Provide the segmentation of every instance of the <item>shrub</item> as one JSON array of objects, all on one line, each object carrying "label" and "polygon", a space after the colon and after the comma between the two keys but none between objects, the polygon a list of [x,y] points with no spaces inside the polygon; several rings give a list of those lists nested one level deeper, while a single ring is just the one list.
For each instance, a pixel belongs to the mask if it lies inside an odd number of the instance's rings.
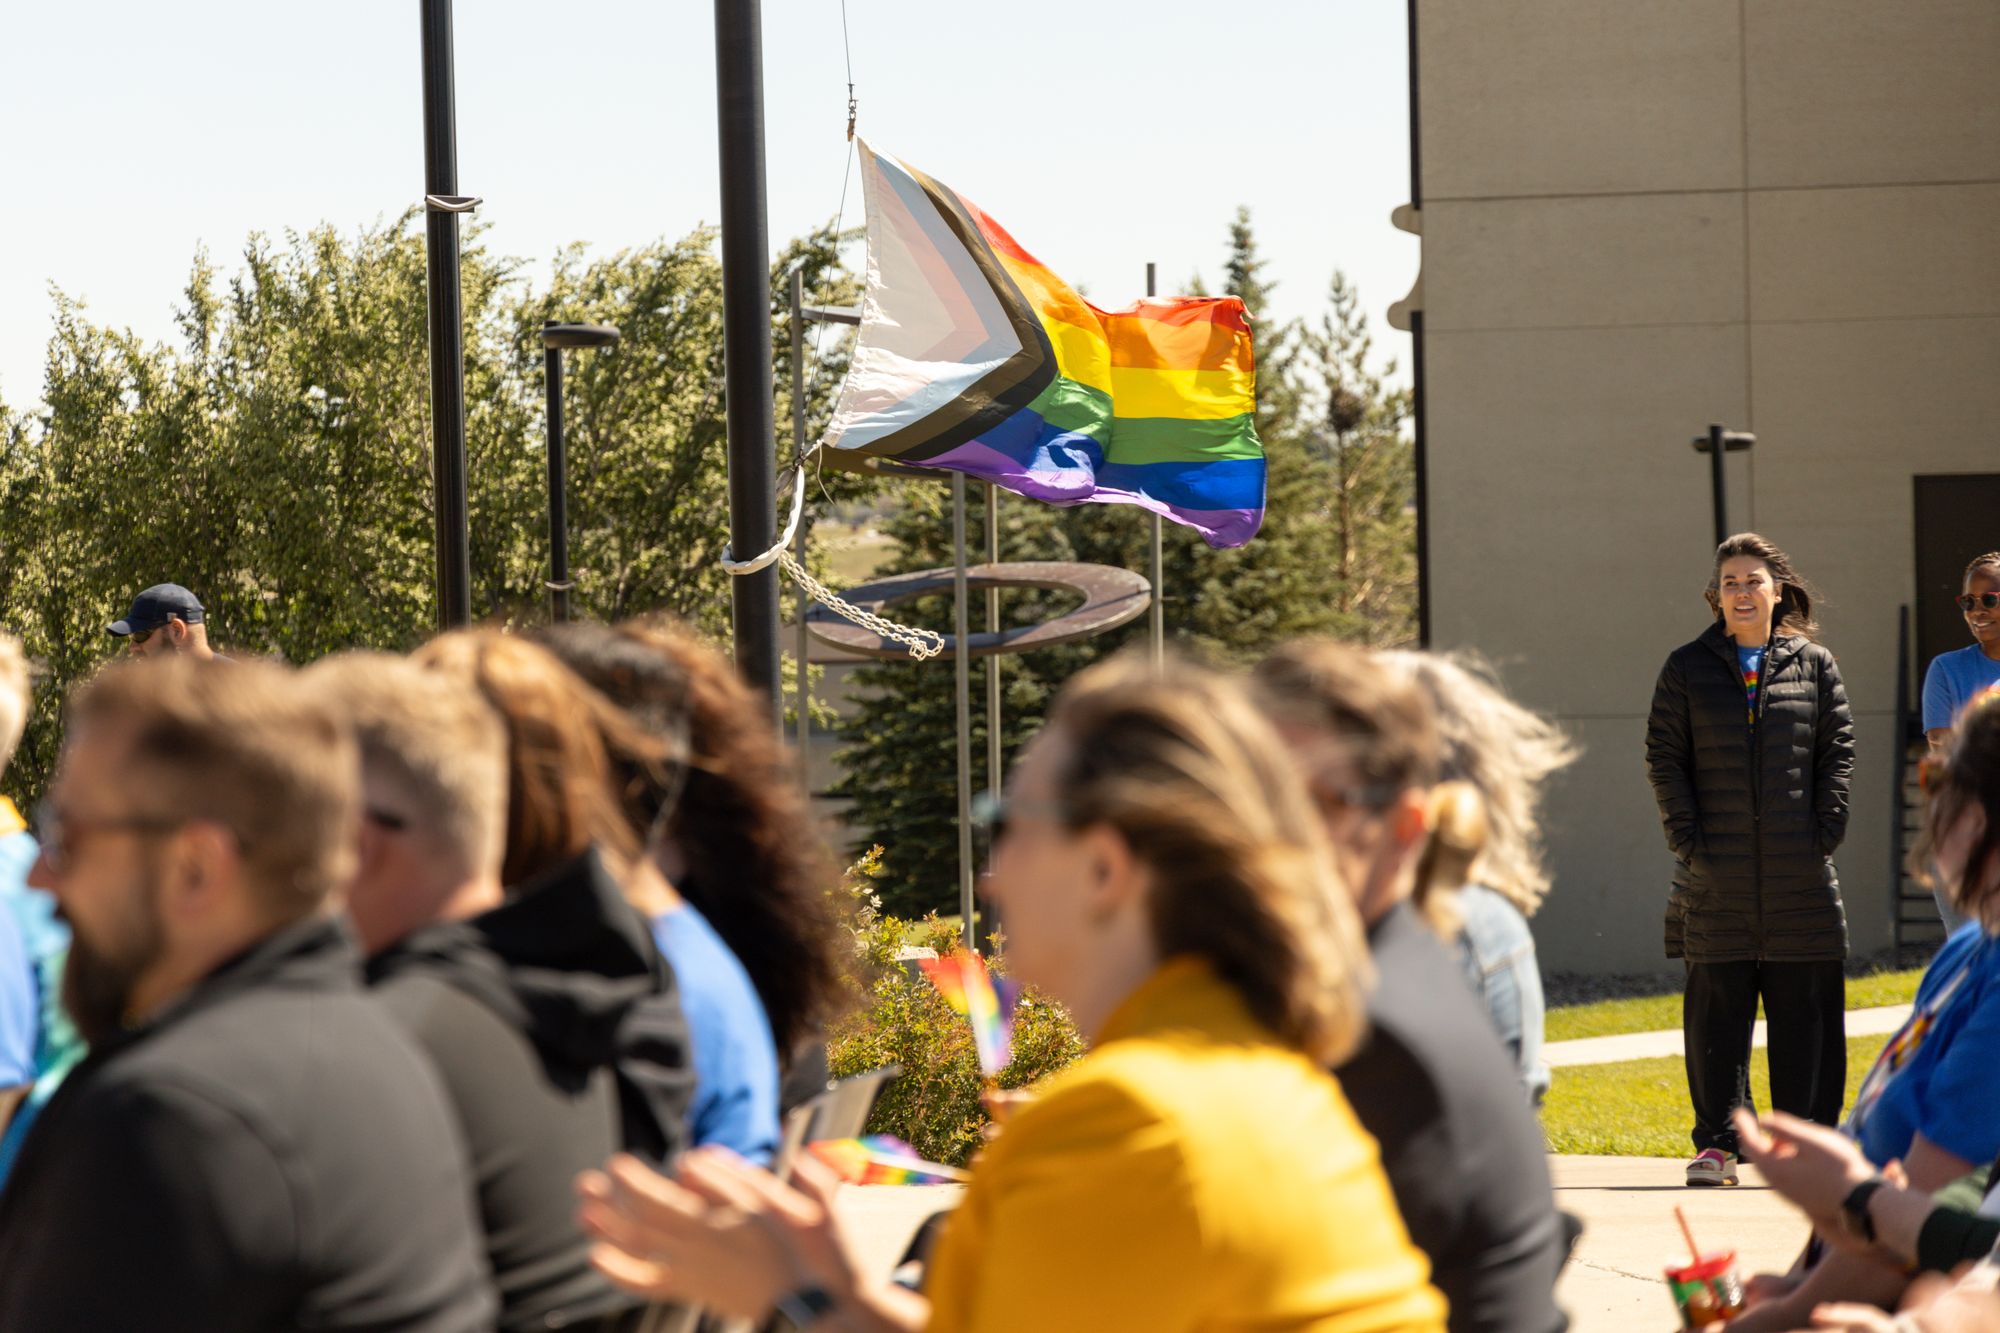
[{"label": "shrub", "polygon": [[[847,890],[854,900],[853,930],[859,965],[855,1006],[829,1029],[829,1066],[835,1079],[898,1063],[904,1072],[886,1088],[868,1123],[867,1132],[892,1134],[909,1141],[926,1159],[962,1166],[981,1145],[988,1118],[981,1102],[982,1081],[969,1023],[949,1007],[913,963],[898,962],[898,952],[911,947],[947,952],[956,947],[957,926],[934,915],[915,922],[882,915],[872,882],[880,873],[880,847],[874,847],[848,871]],[[997,1079],[1001,1088],[1021,1088],[1072,1062],[1083,1053],[1083,1043],[1063,1008],[1029,991],[1022,996],[1015,1014],[1012,1061]],[[1004,952],[995,949],[994,969],[1004,972]]]}]

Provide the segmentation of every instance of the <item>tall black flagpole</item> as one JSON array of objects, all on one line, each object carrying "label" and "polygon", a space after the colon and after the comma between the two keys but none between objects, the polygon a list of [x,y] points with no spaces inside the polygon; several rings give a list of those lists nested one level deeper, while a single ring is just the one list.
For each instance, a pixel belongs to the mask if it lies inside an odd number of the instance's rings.
[{"label": "tall black flagpole", "polygon": [[[718,86],[726,407],[731,550],[737,559],[748,559],[768,549],[775,539],[775,440],[759,0],[715,0],[715,31]],[[731,579],[736,667],[751,685],[764,691],[776,728],[780,709],[777,567]]]}]

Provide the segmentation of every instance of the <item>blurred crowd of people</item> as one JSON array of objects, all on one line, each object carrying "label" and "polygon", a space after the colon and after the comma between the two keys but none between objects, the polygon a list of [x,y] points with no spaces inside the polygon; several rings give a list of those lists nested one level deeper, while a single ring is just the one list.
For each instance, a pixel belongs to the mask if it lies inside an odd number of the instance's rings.
[{"label": "blurred crowd of people", "polygon": [[[62,756],[33,827],[0,802],[0,1329],[645,1329],[665,1311],[827,1330],[1562,1330],[1554,1289],[1579,1227],[1557,1209],[1535,1111],[1545,1091],[1541,979],[1527,922],[1551,886],[1538,832],[1544,787],[1572,756],[1566,739],[1467,660],[1314,641],[1285,645],[1246,674],[1119,655],[1071,679],[990,809],[983,899],[1005,916],[1004,970],[1068,1011],[1091,1049],[1008,1107],[956,1207],[893,1275],[869,1270],[837,1219],[838,1180],[811,1155],[776,1163],[782,1115],[826,1087],[824,1028],[842,1007],[852,953],[825,844],[765,708],[713,647],[670,620],[448,631],[409,654],[343,653],[301,669],[214,653],[194,594],[161,584],[110,627],[131,649],[64,700]],[[1968,923],[1933,964],[1911,1037],[1841,1132],[1832,1032],[1845,937],[1830,856],[1843,827],[1851,734],[1832,656],[1816,645],[1782,552],[1725,545],[1708,595],[1718,628],[1668,662],[1647,751],[1679,869],[1668,923],[1687,959],[1696,1144],[1719,1184],[1744,1151],[1812,1218],[1818,1238],[1793,1275],[1760,1279],[1745,1326],[1804,1327],[1830,1298],[1861,1327],[1903,1298],[1926,1329],[1999,1308],[1983,1280],[1909,1285],[1916,1266],[1947,1273],[1995,1243],[1980,1197],[1938,1192],[2000,1153],[1987,1029],[2000,1033],[1982,962],[2000,924],[2000,708],[1981,696],[1938,738],[1920,864]],[[1772,1006],[1776,1111],[1759,1122],[1728,1087],[1740,1017]],[[0,760],[18,743],[30,696],[19,644],[0,638]],[[1756,889],[1753,956],[1730,955],[1741,877]],[[1748,849],[1731,842],[1744,754],[1753,773]],[[1781,1005],[1806,1053],[1777,1078]],[[1733,649],[1752,637],[1759,606],[1765,653],[1749,676]],[[1696,1053],[1696,1019],[1723,1034]]]}]

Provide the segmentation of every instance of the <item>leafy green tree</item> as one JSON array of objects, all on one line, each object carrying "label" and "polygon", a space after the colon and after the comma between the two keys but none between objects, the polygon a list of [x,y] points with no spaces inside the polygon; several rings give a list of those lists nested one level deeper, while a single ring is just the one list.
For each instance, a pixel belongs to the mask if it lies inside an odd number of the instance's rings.
[{"label": "leafy green tree", "polygon": [[[304,661],[344,647],[407,648],[430,633],[434,615],[434,532],[423,237],[413,214],[347,238],[331,228],[248,241],[239,271],[222,282],[206,256],[196,256],[169,345],[93,324],[79,302],[59,296],[39,414],[0,413],[0,517],[8,540],[0,571],[0,624],[21,634],[45,672],[28,735],[6,788],[29,799],[41,790],[56,756],[61,695],[117,650],[103,628],[142,586],[171,579],[198,591],[223,650]],[[597,258],[566,250],[540,292],[472,238],[462,260],[473,614],[527,621],[546,614],[546,465],[541,322],[550,318],[599,320],[621,327],[619,348],[566,357],[573,565],[578,614],[613,617],[666,608],[714,629],[727,623],[728,580],[715,561],[727,539],[719,269],[709,231]],[[836,300],[851,291],[830,229],[793,241],[779,257]],[[844,353],[836,341],[811,389],[810,417],[821,420]]]}]

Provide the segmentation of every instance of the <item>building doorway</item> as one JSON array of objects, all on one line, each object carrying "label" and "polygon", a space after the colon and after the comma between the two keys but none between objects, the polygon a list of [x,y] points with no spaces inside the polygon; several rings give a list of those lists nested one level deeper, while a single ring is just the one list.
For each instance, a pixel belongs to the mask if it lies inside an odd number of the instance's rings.
[{"label": "building doorway", "polygon": [[1914,629],[1917,681],[1933,657],[1971,643],[1956,602],[1965,566],[1979,554],[2000,549],[2000,473],[1915,476],[1914,481],[1914,514],[1916,597]]}]

